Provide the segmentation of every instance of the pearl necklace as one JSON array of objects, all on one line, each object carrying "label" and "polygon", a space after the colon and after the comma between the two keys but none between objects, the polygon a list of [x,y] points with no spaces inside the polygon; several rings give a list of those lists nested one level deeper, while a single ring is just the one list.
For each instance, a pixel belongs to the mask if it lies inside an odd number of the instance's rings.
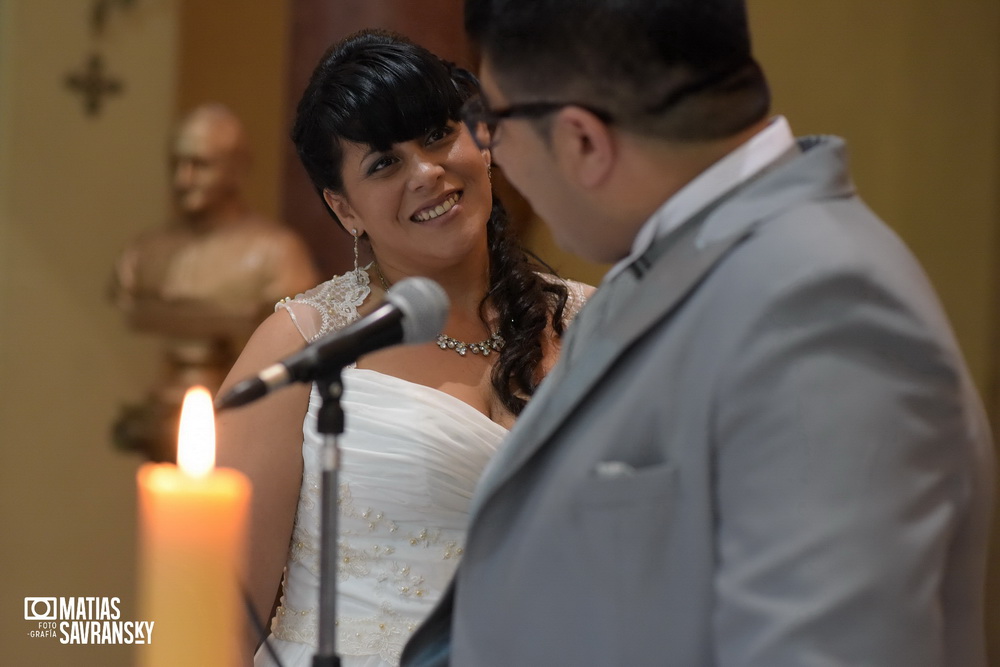
[{"label": "pearl necklace", "polygon": [[[479,342],[469,343],[453,338],[442,333],[437,336],[436,341],[441,350],[453,350],[461,356],[465,357],[470,350],[473,355],[489,356],[493,352],[499,352],[505,345],[505,340],[498,331],[494,331],[489,338]],[[376,260],[375,269],[383,288],[387,293],[391,285],[383,274],[379,265]]]}]

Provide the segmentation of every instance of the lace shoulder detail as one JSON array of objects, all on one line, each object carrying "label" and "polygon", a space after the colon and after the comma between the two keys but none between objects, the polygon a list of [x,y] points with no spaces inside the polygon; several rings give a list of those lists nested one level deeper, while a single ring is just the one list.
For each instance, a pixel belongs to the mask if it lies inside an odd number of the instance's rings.
[{"label": "lace shoulder detail", "polygon": [[567,325],[574,319],[583,307],[593,290],[590,286],[580,282],[571,280],[564,280],[568,290],[568,298],[564,316],[564,320]]},{"label": "lace shoulder detail", "polygon": [[332,331],[338,330],[359,319],[358,310],[370,293],[370,281],[367,273],[363,271],[351,271],[337,276],[293,298],[282,299],[275,306],[275,312],[282,308],[288,312],[298,330],[306,341],[310,342]]},{"label": "lace shoulder detail", "polygon": [[542,278],[551,283],[561,283],[567,288],[568,296],[563,314],[563,322],[564,326],[568,326],[577,315],[585,304],[590,294],[594,289],[590,286],[574,280],[564,279],[556,275],[545,273],[538,273]]}]

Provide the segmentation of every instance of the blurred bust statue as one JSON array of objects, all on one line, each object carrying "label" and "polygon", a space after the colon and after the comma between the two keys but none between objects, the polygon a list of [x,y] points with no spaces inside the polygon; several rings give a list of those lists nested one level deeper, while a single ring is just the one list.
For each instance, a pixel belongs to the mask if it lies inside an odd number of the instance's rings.
[{"label": "blurred bust statue", "polygon": [[243,193],[252,157],[243,125],[235,114],[221,104],[207,104],[194,109],[178,123],[171,145],[172,190],[175,212],[171,223],[140,235],[122,252],[116,264],[112,282],[112,296],[135,330],[162,336],[166,342],[166,375],[149,401],[172,412],[188,387],[200,383],[215,392],[249,335],[279,299],[302,292],[320,282],[311,257],[302,240],[289,229],[250,210]]}]

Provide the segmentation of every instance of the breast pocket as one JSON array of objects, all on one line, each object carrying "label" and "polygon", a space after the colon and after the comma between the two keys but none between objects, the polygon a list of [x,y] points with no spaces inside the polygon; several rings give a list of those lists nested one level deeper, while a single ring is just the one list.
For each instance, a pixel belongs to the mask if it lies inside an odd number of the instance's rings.
[{"label": "breast pocket", "polygon": [[578,491],[575,511],[580,539],[579,557],[589,573],[590,588],[603,603],[588,610],[600,617],[590,621],[607,628],[619,628],[612,636],[629,637],[631,628],[640,627],[642,620],[633,616],[644,608],[642,601],[655,593],[664,576],[669,576],[667,555],[673,527],[678,472],[674,464],[659,464],[635,469],[596,469]]},{"label": "breast pocket", "polygon": [[647,552],[663,549],[670,535],[674,517],[678,483],[678,471],[673,464],[667,463],[633,469],[620,470],[612,475],[594,470],[585,484],[578,489],[575,512],[585,550],[593,560],[595,568],[614,569],[628,559],[630,567],[641,565],[657,567]]},{"label": "breast pocket", "polygon": [[623,462],[611,461],[602,461],[592,468],[590,479],[581,487],[577,502],[583,511],[594,510],[611,510],[636,506],[659,506],[668,502],[673,493],[676,475],[676,467],[671,463],[664,463],[645,467],[635,468]]}]

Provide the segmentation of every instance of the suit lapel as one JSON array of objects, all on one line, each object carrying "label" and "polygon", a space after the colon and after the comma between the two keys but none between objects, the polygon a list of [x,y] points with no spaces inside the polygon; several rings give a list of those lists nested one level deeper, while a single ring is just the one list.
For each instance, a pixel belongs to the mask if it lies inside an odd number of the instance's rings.
[{"label": "suit lapel", "polygon": [[[630,294],[617,290],[613,284],[603,286],[578,317],[573,329],[581,324],[583,341],[571,330],[562,357],[525,410],[507,442],[485,471],[473,500],[472,515],[545,444],[626,351],[651,328],[669,316],[726,255],[754,232],[758,225],[789,206],[806,200],[848,196],[854,192],[850,183],[843,178],[841,142],[809,139],[799,144],[810,152],[801,155],[798,150],[777,162],[775,166],[716,201],[655,244],[628,269],[640,275]],[[599,321],[579,322],[584,318],[595,318]],[[599,294],[609,288],[612,294]]]},{"label": "suit lapel", "polygon": [[[585,340],[569,340],[575,349],[586,348],[582,355],[563,356],[517,423],[516,430],[520,438],[511,437],[492,462],[480,483],[477,498],[482,499],[489,495],[527,461],[567,418],[627,349],[656,323],[668,316],[683,299],[727,252],[747,235],[731,237],[694,251],[692,240],[696,225],[689,225],[682,238],[667,244],[658,244],[650,249],[664,256],[656,260],[648,280],[643,280],[630,295],[622,295],[622,299],[628,301],[628,308],[617,318],[618,303],[605,304],[610,309],[598,314],[602,320]],[[656,274],[669,272],[669,280],[658,280]],[[578,317],[586,317],[590,303]],[[531,409],[535,405],[542,409]]]}]

